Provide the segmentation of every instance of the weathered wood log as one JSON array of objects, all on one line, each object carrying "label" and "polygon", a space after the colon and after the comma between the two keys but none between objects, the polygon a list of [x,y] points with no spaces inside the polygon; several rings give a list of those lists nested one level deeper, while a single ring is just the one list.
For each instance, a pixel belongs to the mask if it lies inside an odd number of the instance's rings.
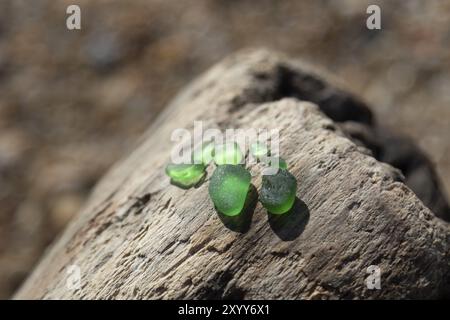
[{"label": "weathered wood log", "polygon": [[[402,181],[402,174],[390,165],[377,161],[368,149],[357,145],[347,137],[341,127],[323,113],[339,121],[351,120],[369,124],[374,120],[365,105],[332,84],[328,84],[308,68],[265,50],[234,55],[213,68],[179,95],[145,134],[138,148],[108,173],[95,189],[89,201],[47,253],[15,297],[39,299],[64,298],[144,299],[163,298],[266,298],[270,299],[327,298],[437,298],[449,295],[450,284],[450,226],[435,216]],[[292,212],[280,217],[271,217],[259,203],[238,219],[227,219],[216,212],[208,196],[208,180],[197,188],[185,190],[170,185],[163,168],[170,159],[170,134],[176,128],[192,128],[194,120],[202,120],[207,127],[224,128],[276,128],[280,130],[281,150],[298,182],[297,201]],[[375,264],[381,269],[381,290],[372,290],[366,285],[367,268]],[[81,287],[77,289],[68,286],[68,267],[77,265],[81,272]],[[313,103],[301,101],[302,97],[320,105],[322,111]],[[257,178],[254,184],[257,190],[261,185]],[[294,84],[296,94],[291,94]]]}]

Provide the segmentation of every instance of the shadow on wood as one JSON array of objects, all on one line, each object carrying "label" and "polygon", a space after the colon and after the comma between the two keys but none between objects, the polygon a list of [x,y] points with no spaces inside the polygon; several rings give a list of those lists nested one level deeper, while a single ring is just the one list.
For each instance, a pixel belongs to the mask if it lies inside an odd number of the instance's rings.
[{"label": "shadow on wood", "polygon": [[268,213],[268,221],[271,227],[274,232],[281,240],[286,241],[291,241],[295,239],[302,234],[309,220],[310,212],[308,207],[305,202],[296,197],[295,202],[293,206],[290,211],[286,213],[281,215],[277,215]]}]

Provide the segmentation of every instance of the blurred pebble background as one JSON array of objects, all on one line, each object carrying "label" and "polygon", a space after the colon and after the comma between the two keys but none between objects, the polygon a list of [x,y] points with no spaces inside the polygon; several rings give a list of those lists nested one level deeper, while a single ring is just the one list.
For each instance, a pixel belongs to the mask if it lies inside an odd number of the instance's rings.
[{"label": "blurred pebble background", "polygon": [[[137,138],[176,92],[197,75],[228,54],[245,47],[269,47],[311,62],[329,70],[344,81],[373,107],[378,121],[414,139],[430,157],[435,164],[446,189],[450,191],[450,72],[450,0],[385,0],[330,0],[326,1],[278,0],[108,0],[1,0],[0,8],[0,298],[8,298],[38,260],[46,247],[79,209],[90,190],[111,164],[131,150]],[[82,31],[66,30],[66,7],[71,4],[79,4],[82,14]],[[365,28],[368,4],[378,4],[382,11],[382,31],[372,31]]]}]

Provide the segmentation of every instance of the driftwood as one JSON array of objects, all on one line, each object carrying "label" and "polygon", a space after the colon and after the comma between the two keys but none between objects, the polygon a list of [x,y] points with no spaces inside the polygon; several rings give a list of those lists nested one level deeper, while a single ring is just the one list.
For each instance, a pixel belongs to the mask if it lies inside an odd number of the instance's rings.
[{"label": "driftwood", "polygon": [[[140,146],[106,175],[95,189],[89,201],[47,253],[14,298],[52,299],[77,298],[87,299],[226,298],[310,299],[315,298],[436,298],[448,296],[450,285],[450,226],[436,216],[405,184],[399,170],[374,158],[370,147],[356,144],[344,132],[353,123],[373,127],[373,117],[366,106],[334,85],[326,83],[307,67],[266,51],[252,51],[234,55],[216,66],[196,81],[175,99],[143,137]],[[281,150],[298,182],[297,200],[293,210],[285,216],[273,217],[258,202],[239,219],[227,219],[216,212],[207,194],[208,181],[197,188],[184,190],[171,185],[163,172],[171,152],[170,134],[176,128],[192,129],[194,120],[202,120],[210,128],[277,128],[281,130]],[[367,267],[377,265],[381,272],[381,289],[369,289],[366,282]],[[74,265],[80,268],[81,288],[68,287],[69,268]],[[260,188],[260,180],[256,179],[253,186]]]}]

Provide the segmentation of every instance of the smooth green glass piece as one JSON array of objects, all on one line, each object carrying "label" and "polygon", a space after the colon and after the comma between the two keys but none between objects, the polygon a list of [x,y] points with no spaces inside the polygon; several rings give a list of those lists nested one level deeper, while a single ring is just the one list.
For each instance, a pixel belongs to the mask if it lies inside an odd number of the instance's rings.
[{"label": "smooth green glass piece", "polygon": [[204,143],[194,151],[192,155],[192,159],[194,164],[201,164],[208,165],[211,161],[213,158],[213,154],[215,145],[211,140],[210,142],[206,142]]},{"label": "smooth green glass piece", "polygon": [[297,182],[295,177],[285,169],[279,169],[277,174],[273,175],[263,175],[262,180],[262,185],[259,199],[263,205],[270,213],[277,214],[283,214],[289,211],[292,207],[295,201],[297,186]]},{"label": "smooth green glass piece", "polygon": [[251,175],[245,168],[239,165],[222,165],[217,167],[210,179],[209,190],[209,194],[217,210],[227,216],[235,216],[241,213],[244,207],[248,192],[250,187]]},{"label": "smooth green glass piece", "polygon": [[258,159],[262,159],[261,158],[266,156],[269,154],[269,150],[267,146],[263,143],[259,142],[256,142],[251,144],[250,149],[251,154]]},{"label": "smooth green glass piece", "polygon": [[278,159],[278,168],[283,169],[287,169],[287,165],[286,161],[282,158],[278,157],[271,157],[269,161],[269,166],[275,165],[276,160],[275,162],[274,160]]},{"label": "smooth green glass piece", "polygon": [[165,170],[166,174],[171,178],[171,183],[182,188],[189,188],[195,185],[200,182],[206,173],[204,164],[168,164]]},{"label": "smooth green glass piece", "polygon": [[244,156],[243,155],[237,143],[230,143],[226,144],[223,144],[215,147],[214,154],[214,159],[217,166],[229,164],[227,165],[236,165],[241,163]]}]

